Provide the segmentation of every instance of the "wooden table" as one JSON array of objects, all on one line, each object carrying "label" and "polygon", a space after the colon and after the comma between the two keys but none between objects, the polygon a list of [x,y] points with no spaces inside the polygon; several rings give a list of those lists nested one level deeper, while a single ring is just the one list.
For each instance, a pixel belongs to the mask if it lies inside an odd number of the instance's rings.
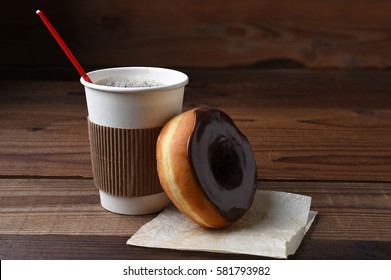
[{"label": "wooden table", "polygon": [[[313,197],[312,209],[320,212],[293,259],[391,259],[391,71],[360,71],[354,72],[291,70],[233,69],[220,70],[184,70],[191,78],[185,92],[184,109],[204,104],[218,107],[228,113],[249,139],[253,147],[258,167],[258,185],[259,189],[295,192]],[[93,184],[87,128],[87,113],[83,86],[78,81],[4,80],[0,87],[0,259],[254,259],[254,256],[139,248],[125,245],[126,240],[155,215],[130,217],[109,213],[101,208],[97,190]]]}]

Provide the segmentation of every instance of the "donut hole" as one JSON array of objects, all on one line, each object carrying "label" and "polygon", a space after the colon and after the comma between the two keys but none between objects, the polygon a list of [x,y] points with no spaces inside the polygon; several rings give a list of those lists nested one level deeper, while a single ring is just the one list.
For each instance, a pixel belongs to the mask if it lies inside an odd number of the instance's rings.
[{"label": "donut hole", "polygon": [[240,146],[232,139],[228,140],[225,136],[219,136],[210,146],[209,144],[208,152],[210,168],[215,179],[219,185],[226,189],[232,189],[239,186],[241,184],[243,176],[240,162],[240,158],[237,150]]}]

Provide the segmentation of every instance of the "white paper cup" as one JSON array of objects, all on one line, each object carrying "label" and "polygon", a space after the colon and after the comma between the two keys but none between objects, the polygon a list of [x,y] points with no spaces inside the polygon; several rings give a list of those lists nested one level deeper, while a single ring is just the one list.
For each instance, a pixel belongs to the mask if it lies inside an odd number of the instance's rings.
[{"label": "white paper cup", "polygon": [[[148,214],[162,210],[169,202],[169,200],[159,185],[159,191],[155,190],[153,194],[143,195],[144,183],[151,181],[149,177],[155,177],[152,181],[156,180],[157,172],[155,167],[156,161],[154,152],[156,148],[155,138],[161,127],[172,117],[182,112],[184,88],[188,81],[188,77],[183,73],[170,69],[150,67],[124,67],[98,70],[87,74],[94,84],[86,82],[83,78],[79,79],[85,88],[88,112],[90,139],[94,179],[100,193],[101,204],[105,209],[116,213],[132,215]],[[128,88],[113,87],[95,84],[99,81],[115,77],[159,82],[159,86],[148,87]],[[136,161],[153,157],[154,164],[145,163],[146,168],[137,166]],[[145,155],[136,155],[139,153],[148,153]],[[109,162],[104,158],[110,157]]]}]

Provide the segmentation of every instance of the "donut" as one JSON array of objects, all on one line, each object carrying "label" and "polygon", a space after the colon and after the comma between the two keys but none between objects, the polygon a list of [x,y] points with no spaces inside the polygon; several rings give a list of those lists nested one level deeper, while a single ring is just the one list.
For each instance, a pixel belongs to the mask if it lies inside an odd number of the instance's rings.
[{"label": "donut", "polygon": [[217,108],[201,107],[186,111],[170,119],[163,127],[157,140],[156,152],[158,176],[163,189],[175,206],[192,221],[205,228],[222,228],[230,225],[242,217],[251,206],[253,201],[256,188],[256,164],[249,140],[240,131],[229,116]]}]

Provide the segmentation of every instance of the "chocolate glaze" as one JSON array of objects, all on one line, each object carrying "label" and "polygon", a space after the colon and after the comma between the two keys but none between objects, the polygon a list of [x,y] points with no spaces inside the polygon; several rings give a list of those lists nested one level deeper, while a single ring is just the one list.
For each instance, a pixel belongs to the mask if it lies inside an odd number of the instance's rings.
[{"label": "chocolate glaze", "polygon": [[256,164],[250,144],[246,137],[241,133],[232,120],[227,114],[217,109],[205,108],[199,108],[194,111],[194,127],[188,142],[187,153],[188,160],[196,179],[206,195],[216,208],[221,215],[227,220],[232,222],[242,217],[251,206],[254,197],[256,186]]}]

